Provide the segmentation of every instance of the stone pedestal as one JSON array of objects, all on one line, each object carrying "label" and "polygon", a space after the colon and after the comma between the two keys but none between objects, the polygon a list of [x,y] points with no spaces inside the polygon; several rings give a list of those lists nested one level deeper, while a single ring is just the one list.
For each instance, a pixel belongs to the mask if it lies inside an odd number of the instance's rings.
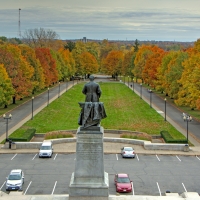
[{"label": "stone pedestal", "polygon": [[108,187],[109,187],[108,174],[104,170],[104,157],[103,140],[104,132],[103,127],[99,126],[100,127],[90,127],[86,129],[79,127],[77,133],[76,153],[75,170],[72,175],[69,187],[69,199],[80,199],[80,197],[88,197],[88,199],[108,199],[109,194]]}]

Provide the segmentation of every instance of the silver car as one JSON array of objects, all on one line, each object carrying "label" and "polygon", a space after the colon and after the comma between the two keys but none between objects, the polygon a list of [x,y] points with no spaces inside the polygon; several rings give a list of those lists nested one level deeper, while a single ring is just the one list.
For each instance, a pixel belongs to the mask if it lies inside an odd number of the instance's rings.
[{"label": "silver car", "polygon": [[46,141],[44,142],[43,142],[40,148],[39,153],[39,157],[47,157],[51,158],[53,153],[53,149],[52,142],[50,141]]},{"label": "silver car", "polygon": [[10,173],[8,177],[7,176],[6,184],[6,188],[7,192],[9,190],[22,190],[22,186],[24,183],[24,174],[22,170],[20,169],[13,169]]},{"label": "silver car", "polygon": [[125,147],[121,148],[121,154],[123,158],[125,157],[129,158],[127,157],[134,158],[135,158],[135,153],[133,148],[131,147]]}]

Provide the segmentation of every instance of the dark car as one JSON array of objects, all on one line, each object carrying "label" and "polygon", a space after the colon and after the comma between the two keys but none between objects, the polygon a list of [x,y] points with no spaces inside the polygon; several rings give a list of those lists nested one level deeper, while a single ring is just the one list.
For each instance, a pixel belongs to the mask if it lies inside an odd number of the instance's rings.
[{"label": "dark car", "polygon": [[129,177],[128,174],[120,173],[121,174],[116,174],[114,180],[116,187],[116,192],[132,192],[132,182]]}]

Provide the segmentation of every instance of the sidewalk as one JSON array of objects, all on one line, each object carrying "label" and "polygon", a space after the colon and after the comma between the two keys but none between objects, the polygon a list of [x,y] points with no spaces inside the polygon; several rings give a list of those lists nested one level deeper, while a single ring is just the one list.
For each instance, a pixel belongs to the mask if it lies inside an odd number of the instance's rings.
[{"label": "sidewalk", "polygon": [[[190,147],[190,151],[188,152],[180,151],[160,150],[148,150],[144,149],[144,147],[140,145],[136,145],[124,143],[104,142],[104,154],[120,154],[120,151],[122,147],[127,146],[131,146],[135,149],[135,153],[138,154],[158,155],[176,155],[195,156],[200,156],[200,147]],[[69,142],[71,143],[67,143],[55,144],[53,146],[54,150],[54,154],[58,153],[62,154],[66,154],[75,153],[76,151],[76,143],[74,142]],[[14,149],[16,150],[8,149],[2,149],[1,147],[0,152],[0,154],[24,154],[22,153],[29,154],[36,154],[40,151],[37,149]]]}]

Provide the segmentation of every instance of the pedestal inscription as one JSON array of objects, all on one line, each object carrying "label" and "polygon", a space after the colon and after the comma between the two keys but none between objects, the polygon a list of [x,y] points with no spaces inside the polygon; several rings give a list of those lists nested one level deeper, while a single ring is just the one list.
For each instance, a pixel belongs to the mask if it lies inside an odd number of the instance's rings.
[{"label": "pedestal inscription", "polygon": [[75,167],[75,171],[72,176],[69,188],[69,196],[85,196],[108,197],[108,174],[104,170],[103,136],[104,134],[103,127],[100,127],[99,130],[83,130],[78,129],[77,133],[76,156]]}]

